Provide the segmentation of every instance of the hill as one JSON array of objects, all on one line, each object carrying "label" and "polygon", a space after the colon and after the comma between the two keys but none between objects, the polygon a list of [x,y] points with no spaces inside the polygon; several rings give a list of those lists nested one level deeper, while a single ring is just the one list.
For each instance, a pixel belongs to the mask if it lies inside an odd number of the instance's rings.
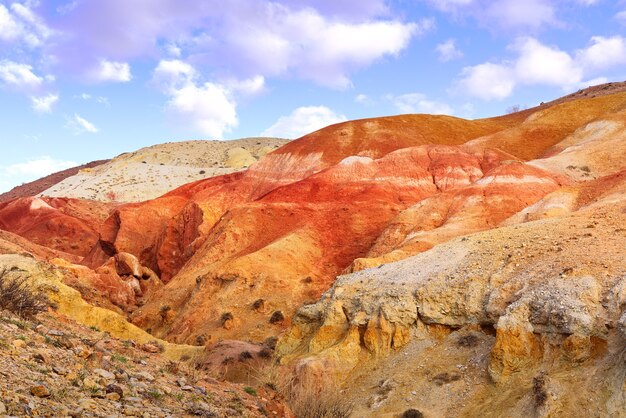
[{"label": "hill", "polygon": [[[622,83],[610,83],[510,115],[479,120],[427,115],[406,115],[350,121],[328,127],[285,144],[250,164],[247,169],[188,182],[150,200],[125,203],[49,197],[16,199],[0,206],[0,252],[28,251],[57,271],[65,285],[78,289],[85,303],[106,308],[127,319],[126,325],[173,345],[205,347],[204,371],[239,381],[250,378],[236,359],[248,358],[254,347],[276,346],[277,358],[296,382],[309,382],[308,388],[335,388],[355,406],[355,416],[395,417],[412,408],[428,416],[583,416],[593,410],[600,416],[623,416],[626,337],[626,267],[623,256],[626,240],[626,95]],[[109,167],[131,179],[132,167],[155,166],[179,160],[189,164],[196,153],[189,146],[187,158],[144,150],[123,157]],[[98,198],[113,189],[128,201],[147,197],[125,186],[99,183]]]},{"label": "hill", "polygon": [[272,138],[248,138],[231,141],[214,141],[202,140],[166,143],[147,147],[131,153],[126,153],[96,166],[84,167],[71,175],[65,177],[34,194],[52,197],[65,197],[103,201],[108,202],[112,201],[129,202],[142,201],[155,198],[186,183],[218,175],[222,175],[245,169],[267,153],[285,144],[287,140]]}]

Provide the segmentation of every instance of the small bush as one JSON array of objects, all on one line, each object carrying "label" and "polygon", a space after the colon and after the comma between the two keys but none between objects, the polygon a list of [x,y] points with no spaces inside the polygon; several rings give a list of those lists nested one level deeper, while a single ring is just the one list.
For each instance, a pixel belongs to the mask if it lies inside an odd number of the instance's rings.
[{"label": "small bush", "polygon": [[327,387],[315,390],[313,384],[296,384],[286,391],[287,402],[298,418],[349,418],[352,414],[353,406],[337,388]]},{"label": "small bush", "polygon": [[247,386],[242,389],[247,393],[251,395],[256,396],[257,394],[256,390],[251,387]]},{"label": "small bush", "polygon": [[227,312],[222,314],[220,320],[223,326],[227,321],[233,320],[234,317],[232,313],[231,312]]},{"label": "small bush", "polygon": [[271,364],[257,372],[254,377],[259,386],[268,387],[283,396],[286,402],[298,418],[349,418],[352,414],[354,407],[346,395],[330,380],[316,378],[307,374],[297,377],[288,370],[275,364]]},{"label": "small bush", "polygon": [[468,334],[461,337],[457,340],[457,346],[469,348],[474,347],[479,344],[479,339],[476,335],[472,334]]},{"label": "small bush", "polygon": [[252,305],[252,309],[257,310],[258,310],[264,307],[265,301],[264,299],[258,299],[254,301]]},{"label": "small bush", "polygon": [[273,350],[267,347],[264,347],[263,349],[258,352],[258,357],[266,359],[271,359],[273,356]]},{"label": "small bush", "polygon": [[412,408],[407,410],[402,414],[402,418],[423,418],[423,414],[418,410]]},{"label": "small bush", "polygon": [[278,323],[283,321],[284,319],[284,314],[280,311],[275,311],[271,316],[269,322],[272,324]]},{"label": "small bush", "polygon": [[30,319],[39,313],[47,310],[51,303],[46,294],[28,286],[26,278],[20,276],[13,278],[9,278],[6,269],[0,272],[0,308],[7,310],[25,319]]},{"label": "small bush", "polygon": [[533,379],[533,393],[534,397],[535,405],[538,408],[542,407],[545,403],[547,399],[548,395],[545,386],[546,382],[545,381],[545,374],[540,374]]}]

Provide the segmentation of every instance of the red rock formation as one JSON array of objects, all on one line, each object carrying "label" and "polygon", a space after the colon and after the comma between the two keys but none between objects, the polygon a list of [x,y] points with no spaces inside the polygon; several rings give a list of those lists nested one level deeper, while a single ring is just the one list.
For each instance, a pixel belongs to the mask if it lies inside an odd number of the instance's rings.
[{"label": "red rock formation", "polygon": [[19,235],[37,244],[56,250],[79,256],[85,256],[99,240],[97,231],[101,222],[108,216],[111,205],[97,202],[58,198],[21,198],[0,204],[0,229]]},{"label": "red rock formation", "polygon": [[[598,144],[587,139],[595,130],[572,137],[572,133],[624,107],[626,92],[585,100],[585,111],[578,111],[581,100],[567,101],[498,118],[470,121],[444,116],[411,115],[346,122],[309,134],[276,150],[245,171],[190,183],[152,201],[116,206],[104,223],[101,214],[112,208],[68,200],[17,200],[0,206],[0,226],[48,247],[86,256],[82,263],[101,274],[100,280],[113,289],[126,280],[135,293],[114,296],[119,306],[132,309],[144,292],[134,281],[138,275],[118,272],[120,254],[127,253],[137,258],[137,270],[153,271],[166,285],[133,314],[133,321],[156,334],[188,342],[203,334],[231,338],[244,336],[259,340],[288,326],[291,314],[304,302],[315,300],[330,286],[337,274],[347,268],[360,269],[408,257],[452,238],[493,227],[569,181],[562,169],[563,161],[543,158],[527,164],[520,161],[568,149],[581,144],[598,148]],[[165,321],[158,313],[162,306],[169,305],[173,313]],[[249,309],[263,298],[264,309]],[[220,318],[229,313],[228,328]],[[269,322],[274,312],[281,320]]]},{"label": "red rock formation", "polygon": [[[450,220],[461,219],[457,227],[457,234],[470,232],[498,222],[557,188],[559,184],[549,174],[521,163],[498,165],[503,153],[467,154],[457,147],[440,145],[406,148],[393,152],[376,161],[368,157],[351,156],[300,181],[276,188],[255,201],[233,205],[212,230],[190,260],[165,288],[155,294],[153,300],[133,314],[134,323],[179,341],[192,340],[204,333],[214,336],[243,335],[260,341],[290,321],[277,325],[270,324],[269,317],[275,311],[282,311],[287,319],[302,302],[316,300],[332,283],[334,277],[358,258],[366,255],[378,237],[399,213],[417,202],[438,199],[448,205],[441,210],[450,213]],[[164,299],[177,313],[177,317],[164,325],[156,313]],[[268,308],[263,312],[252,312],[250,307],[261,298],[267,299]],[[233,316],[234,326],[222,327],[220,319],[225,312]],[[491,168],[487,176],[483,172],[483,167]],[[482,198],[479,204],[475,203],[476,197]]]}]

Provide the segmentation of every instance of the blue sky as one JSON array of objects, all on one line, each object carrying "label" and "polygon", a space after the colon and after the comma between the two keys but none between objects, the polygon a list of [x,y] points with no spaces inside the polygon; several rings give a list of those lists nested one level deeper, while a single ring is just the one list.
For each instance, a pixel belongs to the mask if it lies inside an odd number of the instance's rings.
[{"label": "blue sky", "polygon": [[0,192],[51,172],[88,161],[110,157],[156,143],[193,139],[236,138],[261,135],[294,137],[341,120],[405,113],[445,113],[471,119],[501,114],[513,105],[532,106],[595,83],[626,80],[626,1],[592,0],[275,0],[196,1],[192,0],[0,0],[0,145]]}]

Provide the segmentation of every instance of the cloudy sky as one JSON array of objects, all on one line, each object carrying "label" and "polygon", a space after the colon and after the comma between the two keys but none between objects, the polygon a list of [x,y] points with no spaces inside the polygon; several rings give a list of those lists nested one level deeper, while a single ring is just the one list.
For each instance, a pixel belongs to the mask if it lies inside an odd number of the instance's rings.
[{"label": "cloudy sky", "polygon": [[0,193],[19,183],[80,163],[109,157],[156,143],[189,139],[236,138],[263,135],[293,138],[332,123],[348,119],[405,113],[445,113],[471,119],[501,114],[514,105],[531,106],[592,84],[626,79],[626,1],[618,0],[219,0],[0,0]]}]

